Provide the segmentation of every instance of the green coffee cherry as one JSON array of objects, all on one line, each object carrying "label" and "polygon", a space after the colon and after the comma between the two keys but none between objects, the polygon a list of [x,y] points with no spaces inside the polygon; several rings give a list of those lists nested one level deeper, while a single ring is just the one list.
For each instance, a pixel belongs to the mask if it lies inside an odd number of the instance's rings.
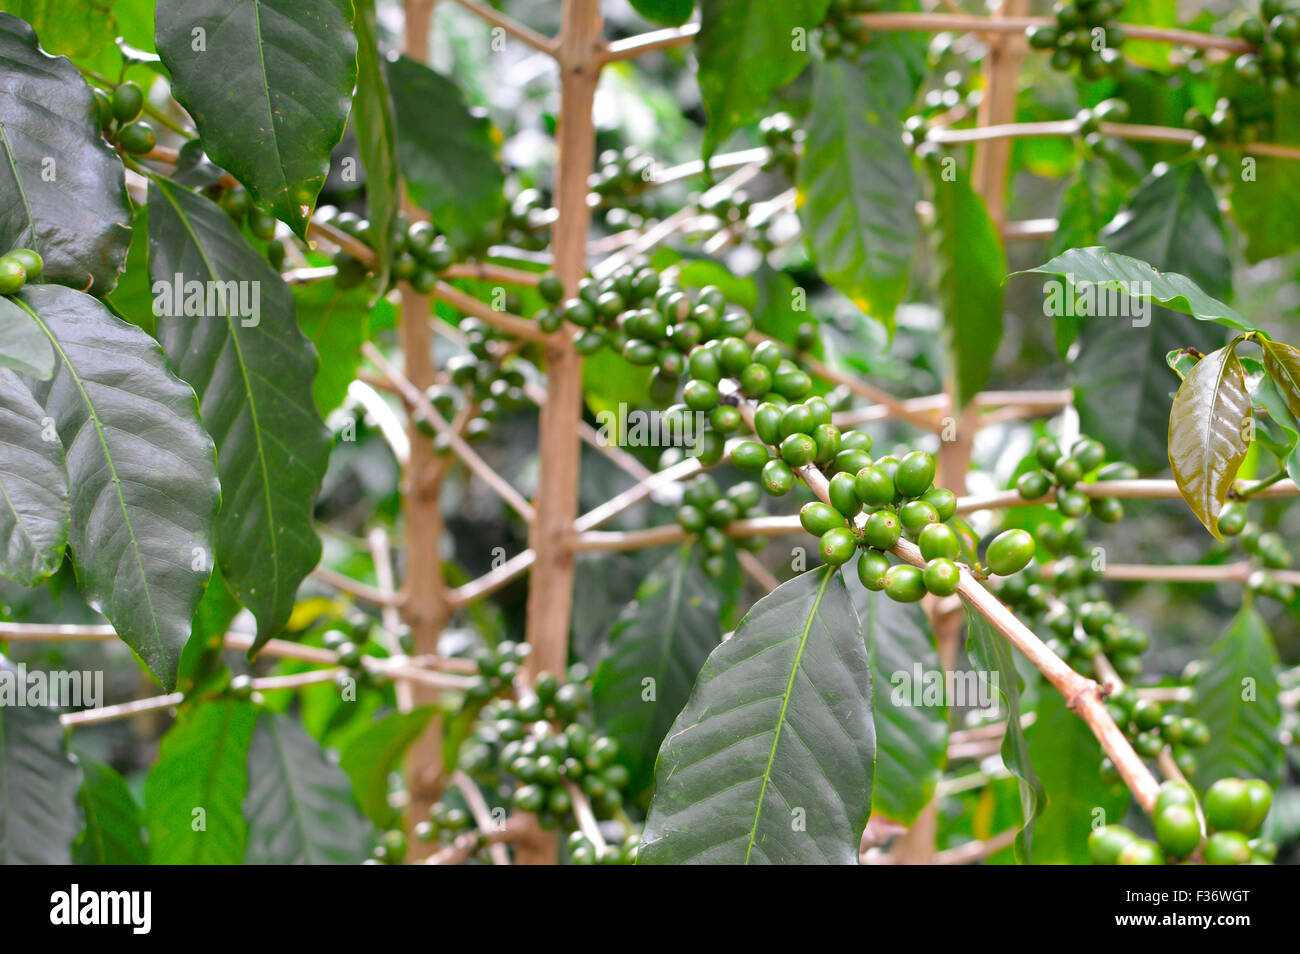
[{"label": "green coffee cherry", "polygon": [[989,545],[985,561],[990,571],[996,575],[1007,576],[1016,573],[1025,568],[1033,557],[1035,548],[1033,537],[1026,531],[1020,529],[1006,530],[997,536]]},{"label": "green coffee cherry", "polygon": [[856,538],[849,528],[841,525],[827,530],[819,539],[819,554],[827,564],[834,566],[842,565],[852,558],[857,548]]},{"label": "green coffee cherry", "polygon": [[792,488],[795,480],[793,472],[783,460],[771,459],[763,466],[761,477],[762,485],[767,492],[775,496],[781,496],[789,492]]},{"label": "green coffee cherry", "polygon": [[869,549],[864,551],[858,562],[857,571],[859,579],[863,586],[872,591],[879,591],[884,589],[886,582],[886,575],[890,566],[889,559],[885,554],[873,549]]},{"label": "green coffee cherry", "polygon": [[913,451],[905,456],[900,462],[894,481],[898,493],[905,497],[913,498],[919,497],[927,491],[933,482],[936,467],[934,459],[930,454],[919,451]]},{"label": "green coffee cherry", "polygon": [[898,602],[917,602],[926,594],[927,590],[922,571],[908,564],[897,564],[890,567],[885,576],[885,591],[888,596]]},{"label": "green coffee cherry", "polygon": [[838,473],[830,480],[828,495],[831,505],[846,518],[851,518],[857,515],[862,509],[862,503],[857,494],[855,486],[855,479],[852,475],[845,473]]},{"label": "green coffee cherry", "polygon": [[938,557],[928,561],[923,573],[923,579],[926,589],[935,596],[949,596],[957,591],[960,581],[960,570],[952,560],[942,557]]},{"label": "green coffee cherry", "polygon": [[843,516],[828,504],[818,501],[814,501],[804,505],[800,511],[800,522],[804,529],[811,534],[820,537],[832,529],[845,527],[845,520]]}]

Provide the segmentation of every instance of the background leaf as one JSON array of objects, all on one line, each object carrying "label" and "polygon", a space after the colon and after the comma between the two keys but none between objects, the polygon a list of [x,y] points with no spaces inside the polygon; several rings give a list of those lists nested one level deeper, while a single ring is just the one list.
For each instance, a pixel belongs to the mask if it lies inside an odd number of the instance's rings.
[{"label": "background leaf", "polygon": [[1247,389],[1246,377],[1233,344],[1207,355],[1189,371],[1175,397],[1170,414],[1168,441],[1170,466],[1182,496],[1197,517],[1217,539],[1222,539],[1218,527],[1218,517],[1249,447],[1247,424],[1252,414],[1252,401]]},{"label": "background leaf", "polygon": [[393,252],[394,230],[398,208],[397,136],[393,109],[379,48],[374,0],[354,0],[355,9],[354,26],[357,44],[357,87],[352,112],[362,164],[366,172],[367,211],[378,265],[376,271],[379,288],[387,287]]},{"label": "background leaf", "polygon": [[652,22],[672,26],[681,25],[689,19],[694,9],[694,0],[631,0],[631,5],[641,16]]},{"label": "background leaf", "polygon": [[42,49],[53,55],[64,55],[74,58],[89,58],[113,42],[116,31],[112,0],[0,0],[0,9],[26,21],[36,32]]},{"label": "background leaf", "polygon": [[45,56],[37,47],[37,38],[28,25],[7,14],[0,14],[0,150],[6,161],[0,162],[0,250],[28,247],[43,255],[44,280],[102,294],[111,291],[123,266],[130,240],[130,212],[126,197],[124,169],[115,152],[101,137],[91,90],[70,60]]},{"label": "background leaf", "polygon": [[340,765],[350,778],[355,798],[364,812],[377,826],[390,827],[396,822],[397,812],[389,802],[389,777],[398,767],[407,749],[424,731],[434,712],[433,707],[422,707],[406,712],[398,712],[374,722],[352,738],[342,754]]},{"label": "background leaf", "polygon": [[[249,701],[225,697],[183,709],[176,722],[161,741],[158,758],[146,781],[145,798],[150,857],[153,864],[238,864],[243,861],[247,830],[241,807],[248,784],[249,749],[258,712]],[[201,818],[203,827],[194,831]]]},{"label": "background leaf", "polygon": [[31,383],[32,394],[53,420],[64,447],[71,491],[69,544],[76,560],[78,589],[90,605],[104,614],[169,692],[174,687],[181,650],[190,635],[190,622],[210,573],[211,528],[220,499],[212,441],[200,425],[193,391],[171,373],[156,342],[138,328],[115,318],[97,299],[53,284],[28,286],[15,298],[38,322],[55,348],[60,363],[50,381]]},{"label": "background leaf", "polygon": [[66,750],[65,733],[56,711],[42,706],[0,706],[0,864],[54,865],[71,863],[71,848],[80,824],[76,803],[80,772]]},{"label": "background leaf", "polygon": [[144,825],[142,811],[131,794],[124,779],[118,772],[78,751],[77,759],[82,771],[82,783],[78,798],[85,820],[85,826],[78,838],[75,848],[76,862],[83,865],[148,865],[148,850],[144,841]]},{"label": "background leaf", "polygon": [[34,586],[60,568],[67,539],[69,522],[68,481],[62,445],[54,433],[43,425],[44,412],[17,374],[0,368],[0,541],[0,574],[26,586]]},{"label": "background leaf", "polygon": [[[328,172],[330,153],[342,136],[357,75],[357,44],[351,28],[351,3],[346,0],[159,0],[155,12],[157,49],[172,78],[172,93],[193,117],[208,156],[245,185],[256,203],[267,208],[305,239],[307,222]],[[203,48],[195,50],[194,30],[203,30]]]},{"label": "background leaf", "polygon": [[209,200],[161,179],[150,185],[150,276],[172,288],[179,274],[184,282],[251,282],[260,292],[260,313],[255,324],[249,324],[233,310],[200,317],[165,315],[158,318],[158,337],[178,374],[193,385],[198,395],[203,423],[216,442],[223,499],[217,522],[217,559],[228,585],[258,619],[258,645],[281,630],[289,618],[300,582],[320,560],[321,544],[314,530],[312,508],[328,462],[330,439],[311,395],[317,357],[298,327],[293,295],[278,274],[244,241],[227,215]]},{"label": "background leaf", "polygon": [[361,363],[361,345],[370,337],[370,309],[367,292],[363,288],[341,289],[335,282],[316,282],[292,286],[299,326],[315,348],[318,360],[312,391],[315,406],[321,415],[327,416],[341,405]]},{"label": "background leaf", "polygon": [[[1240,164],[1230,194],[1232,215],[1246,236],[1246,257],[1252,263],[1288,253],[1300,246],[1300,230],[1296,229],[1295,210],[1300,201],[1300,163],[1288,158],[1261,156],[1238,157],[1233,161]],[[1271,141],[1293,145],[1300,142],[1300,91],[1291,89],[1274,99]],[[1252,176],[1248,179],[1244,174],[1246,167],[1243,160],[1249,158]]]},{"label": "background leaf", "polygon": [[481,237],[489,225],[496,221],[503,207],[504,175],[497,157],[493,128],[487,119],[471,112],[456,84],[420,63],[401,56],[386,65],[397,123],[397,146],[401,169],[413,201],[430,213],[437,226],[455,244],[466,245]]},{"label": "background leaf", "polygon": [[329,760],[319,744],[292,718],[266,711],[259,717],[249,752],[248,790],[243,809],[248,822],[246,864],[360,864],[369,854],[372,842],[370,827],[354,806],[350,781],[341,768]]},{"label": "background leaf", "polygon": [[869,813],[875,748],[868,655],[855,612],[837,568],[823,567],[790,580],[755,604],[733,635],[710,654],[686,706],[668,734],[657,760],[655,793],[643,833],[638,864],[857,864],[860,838]]},{"label": "background leaf", "polygon": [[1192,780],[1202,792],[1217,779],[1228,776],[1262,779],[1276,786],[1281,777],[1283,751],[1278,734],[1281,716],[1277,675],[1278,657],[1267,623],[1249,604],[1242,609],[1222,637],[1214,643],[1192,682],[1196,700],[1191,712],[1208,725],[1211,735],[1209,743],[1197,753],[1197,768]]}]

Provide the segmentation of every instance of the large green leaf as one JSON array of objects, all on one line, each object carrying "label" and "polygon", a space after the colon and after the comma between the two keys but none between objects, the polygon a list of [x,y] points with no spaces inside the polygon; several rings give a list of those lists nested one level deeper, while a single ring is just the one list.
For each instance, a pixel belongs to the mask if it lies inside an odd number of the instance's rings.
[{"label": "large green leaf", "polygon": [[1237,356],[1235,343],[1205,356],[1189,371],[1175,397],[1170,414],[1168,436],[1169,461],[1174,478],[1184,499],[1197,517],[1217,539],[1222,539],[1218,526],[1218,518],[1250,444],[1249,429],[1253,407],[1244,370]]},{"label": "large green leaf", "polygon": [[379,51],[374,0],[354,0],[355,8],[354,26],[357,44],[357,86],[353,108],[353,116],[361,158],[366,172],[367,209],[378,263],[378,285],[387,288],[394,244],[394,226],[398,209],[398,178],[396,134],[394,112]]},{"label": "large green leaf", "polygon": [[112,768],[78,751],[77,758],[83,772],[79,800],[85,819],[85,826],[76,842],[75,851],[77,863],[85,865],[142,865],[148,863],[148,851],[144,841],[143,814],[120,774]]},{"label": "large green leaf", "polygon": [[77,567],[77,586],[90,605],[104,614],[167,690],[174,687],[181,650],[190,635],[190,621],[211,571],[212,525],[220,500],[212,440],[201,426],[193,391],[171,373],[156,342],[139,329],[116,318],[98,300],[59,285],[27,286],[15,300],[38,322],[56,351],[58,364],[51,380],[31,383],[32,394],[52,419],[64,446],[71,493],[69,541]]},{"label": "large green leaf", "polygon": [[806,67],[810,58],[811,30],[824,19],[830,0],[784,0],[779,4],[762,0],[701,0],[701,24],[695,47],[698,64],[698,83],[708,120],[703,149],[706,159],[736,130],[748,124],[770,107],[774,91],[795,79]]},{"label": "large green leaf", "polygon": [[35,586],[60,567],[67,538],[69,521],[68,484],[63,448],[54,428],[43,425],[44,412],[21,379],[11,371],[0,368],[0,542],[0,574],[26,586]]},{"label": "large green leaf", "polygon": [[111,291],[126,256],[130,239],[130,213],[126,195],[124,169],[114,150],[101,137],[92,94],[75,66],[65,58],[50,58],[38,48],[36,36],[27,24],[7,14],[0,14],[0,201],[0,250],[29,247],[43,255],[45,280],[101,294]]},{"label": "large green leaf", "polygon": [[959,403],[968,402],[987,382],[1003,330],[1003,283],[1007,268],[1002,240],[980,197],[961,173],[949,177],[941,165],[931,167],[935,213],[935,271],[943,312],[950,367],[955,380],[955,394]]},{"label": "large green leaf", "polygon": [[0,0],[0,9],[24,20],[35,30],[43,50],[54,55],[64,55],[75,58],[89,58],[113,42],[116,27],[112,0]]},{"label": "large green leaf", "polygon": [[911,157],[902,141],[899,101],[910,100],[910,76],[895,56],[882,54],[863,66],[841,59],[816,63],[813,96],[803,156],[798,166],[799,218],[821,275],[864,310],[893,330],[895,309],[906,292],[918,229],[915,208],[919,192]]},{"label": "large green leaf", "polygon": [[1027,863],[1031,856],[1035,822],[1044,800],[1043,786],[1032,768],[1030,752],[1021,724],[1020,677],[1015,666],[1010,643],[993,629],[983,617],[976,613],[967,611],[968,630],[967,653],[971,660],[981,671],[986,681],[997,680],[997,688],[1005,703],[1007,722],[1001,753],[1004,765],[1018,780],[1022,826],[1015,840],[1015,858],[1021,863]]},{"label": "large green leaf", "polygon": [[357,802],[368,817],[378,826],[389,827],[396,821],[397,813],[389,800],[389,777],[397,768],[406,751],[427,727],[434,711],[432,707],[422,707],[406,712],[394,713],[373,723],[354,736],[342,752],[340,766],[349,776]]},{"label": "large green leaf", "polygon": [[689,698],[695,678],[722,636],[717,589],[699,567],[692,546],[682,546],[665,558],[643,581],[634,600],[625,607],[610,632],[606,654],[597,668],[593,687],[596,717],[604,730],[618,741],[622,758],[634,776],[634,790],[645,788],[653,778],[655,756],[670,726]]},{"label": "large green leaf", "polygon": [[870,654],[873,690],[873,710],[877,747],[872,812],[908,825],[931,800],[946,761],[949,729],[947,704],[941,697],[936,704],[918,704],[909,689],[928,674],[943,674],[932,629],[918,604],[901,604],[862,586],[853,573],[845,575]]},{"label": "large green leaf", "polygon": [[694,0],[631,0],[631,5],[642,17],[653,22],[673,26],[681,25],[689,19],[694,9]]},{"label": "large green leaf", "polygon": [[151,863],[157,864],[238,864],[243,862],[247,830],[241,806],[248,786],[249,749],[257,716],[256,708],[246,700],[223,698],[182,710],[180,717],[162,739],[157,760],[146,782],[145,801]]},{"label": "large green leaf", "polygon": [[258,645],[281,630],[290,616],[299,583],[320,559],[320,543],[313,526],[313,505],[327,465],[330,440],[311,393],[316,364],[315,352],[298,327],[293,296],[287,285],[241,237],[227,214],[209,200],[161,179],[150,187],[150,272],[157,288],[173,289],[177,282],[232,283],[259,293],[259,314],[250,319],[230,302],[202,315],[166,314],[158,318],[158,337],[178,374],[193,386],[199,397],[203,423],[216,442],[224,502],[217,523],[217,561],[229,586],[258,619]]},{"label": "large green leaf", "polygon": [[352,6],[348,0],[159,0],[155,13],[157,49],[172,78],[172,92],[193,117],[207,154],[246,186],[257,204],[267,207],[298,234],[305,237],[307,223],[329,169],[330,152],[342,136],[357,75],[357,43],[351,27]]},{"label": "large green leaf", "polygon": [[1203,790],[1220,777],[1231,776],[1262,779],[1274,785],[1280,780],[1284,753],[1279,736],[1281,717],[1277,673],[1278,657],[1267,623],[1251,605],[1242,609],[1221,638],[1216,641],[1194,677],[1195,695],[1193,713],[1210,727],[1210,742],[1197,754],[1197,768],[1192,780]]},{"label": "large green leaf", "polygon": [[80,774],[66,748],[64,731],[57,713],[50,708],[19,706],[0,706],[0,865],[32,864],[33,865],[71,864],[71,847],[80,827],[76,801]]},{"label": "large green leaf", "polygon": [[454,242],[465,244],[480,238],[487,227],[496,221],[503,207],[504,174],[498,160],[492,127],[485,117],[471,113],[459,88],[450,80],[414,60],[402,57],[388,62],[387,71],[397,124],[397,146],[401,170],[412,199],[431,214],[438,227]]},{"label": "large green leaf", "polygon": [[341,405],[361,363],[361,347],[370,335],[370,309],[367,292],[362,288],[342,289],[335,282],[323,281],[292,286],[300,328],[316,349],[318,362],[312,390],[316,408],[326,416]]},{"label": "large green leaf", "polygon": [[7,368],[40,380],[48,379],[53,373],[55,360],[53,349],[48,339],[29,315],[6,297],[0,297],[0,368]]},{"label": "large green leaf", "polygon": [[690,699],[669,732],[657,759],[655,791],[644,830],[638,864],[857,864],[860,839],[870,810],[875,744],[872,720],[870,667],[857,616],[837,568],[823,567],[790,580],[755,604],[731,638],[714,650],[700,673]]},{"label": "large green leaf", "polygon": [[1031,860],[1035,864],[1090,864],[1087,839],[1094,824],[1117,823],[1122,819],[1130,798],[1128,789],[1121,784],[1107,786],[1097,769],[1104,755],[1100,745],[1085,722],[1069,710],[1063,697],[1054,690],[1041,695],[1035,708],[1036,718],[1027,733],[1028,753],[1045,793],[1045,803],[1035,823]]},{"label": "large green leaf", "polygon": [[246,864],[359,864],[368,856],[373,841],[370,826],[354,805],[349,778],[294,719],[272,712],[263,712],[253,734],[248,767],[249,786],[243,809],[248,823]]},{"label": "large green leaf", "polygon": [[[1291,252],[1300,246],[1300,229],[1296,228],[1295,209],[1300,200],[1300,163],[1289,157],[1250,156],[1233,158],[1240,171],[1234,178],[1230,196],[1232,214],[1246,236],[1246,256],[1252,263]],[[1274,99],[1272,140],[1278,142],[1292,144],[1300,142],[1300,91],[1292,89]]]}]

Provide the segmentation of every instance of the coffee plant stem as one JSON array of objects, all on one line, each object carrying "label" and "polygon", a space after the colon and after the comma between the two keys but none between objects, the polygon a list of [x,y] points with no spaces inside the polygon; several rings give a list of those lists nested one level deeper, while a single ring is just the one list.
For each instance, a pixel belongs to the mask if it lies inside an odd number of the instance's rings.
[{"label": "coffee plant stem", "polygon": [[[478,829],[484,833],[498,827],[482,794],[476,783],[464,771],[457,769],[450,779],[462,796]],[[487,850],[494,865],[510,866],[509,852],[501,842],[493,842]]]},{"label": "coffee plant stem", "polygon": [[558,56],[559,44],[515,20],[507,15],[478,0],[455,0],[458,4],[474,13],[489,23],[503,30],[533,48],[554,57]]},{"label": "coffee plant stem", "polygon": [[667,49],[683,45],[692,40],[699,32],[699,23],[688,23],[679,27],[667,28],[636,35],[609,43],[602,54],[602,62],[610,62],[634,58],[646,53]]}]

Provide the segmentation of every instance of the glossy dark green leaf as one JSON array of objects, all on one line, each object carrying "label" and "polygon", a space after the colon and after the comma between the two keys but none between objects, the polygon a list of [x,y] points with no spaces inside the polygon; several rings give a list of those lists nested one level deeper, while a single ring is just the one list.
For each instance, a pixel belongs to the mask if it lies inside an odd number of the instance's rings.
[{"label": "glossy dark green leaf", "polygon": [[926,676],[943,675],[932,628],[919,604],[901,604],[862,586],[853,572],[844,574],[870,653],[873,690],[873,710],[877,747],[872,812],[908,826],[931,800],[947,759],[949,727],[947,704],[942,697],[934,705],[922,695],[918,698],[912,690],[921,691]]},{"label": "glossy dark green leaf", "polygon": [[708,118],[703,151],[707,159],[733,132],[752,122],[770,107],[773,92],[798,77],[810,61],[811,30],[823,21],[830,0],[786,0],[776,4],[761,0],[700,0],[701,24],[695,44],[700,92]]},{"label": "glossy dark green leaf", "polygon": [[145,843],[143,814],[122,777],[116,770],[78,751],[77,760],[82,770],[82,783],[78,798],[86,824],[75,844],[76,863],[86,865],[148,865],[148,850]]},{"label": "glossy dark green leaf", "polygon": [[53,374],[55,360],[54,351],[49,341],[40,328],[25,312],[6,297],[0,297],[0,368],[7,368],[36,379],[45,380]]},{"label": "glossy dark green leaf", "polygon": [[243,809],[249,827],[245,863],[277,865],[304,864],[358,865],[368,856],[373,842],[370,824],[363,818],[353,802],[351,785],[347,776],[295,719],[272,712],[262,713],[253,734],[248,763],[248,790]]},{"label": "glossy dark green leaf", "polygon": [[881,55],[871,63],[859,65],[844,60],[820,61],[815,68],[813,98],[804,151],[798,167],[799,218],[821,275],[868,314],[893,328],[895,309],[906,292],[918,229],[915,208],[919,192],[911,158],[903,143],[897,105],[912,80],[895,57]]},{"label": "glossy dark green leaf", "polygon": [[808,572],[785,583],[754,605],[731,638],[714,650],[699,675],[691,697],[666,737],[656,765],[656,787],[643,834],[638,864],[857,864],[861,836],[870,810],[875,744],[872,720],[870,665],[857,616],[838,569],[826,567]]},{"label": "glossy dark green leaf", "polygon": [[256,203],[266,207],[303,237],[306,226],[329,169],[330,152],[342,136],[357,75],[357,44],[351,27],[352,7],[348,0],[159,0],[155,13],[157,48],[173,82],[172,92],[193,117],[207,154],[246,186]]},{"label": "glossy dark green leaf", "polygon": [[[1300,232],[1294,214],[1300,199],[1300,164],[1290,157],[1248,156],[1231,155],[1229,159],[1235,172],[1230,197],[1232,215],[1246,237],[1246,257],[1252,263],[1292,252],[1300,245]],[[1274,99],[1272,142],[1291,144],[1300,142],[1300,92],[1293,88]]]},{"label": "glossy dark green leaf", "polygon": [[78,588],[89,604],[104,614],[167,690],[174,686],[181,651],[190,634],[191,618],[211,571],[212,526],[220,498],[212,440],[201,426],[193,391],[171,373],[156,342],[139,329],[116,318],[96,299],[59,285],[36,285],[25,288],[14,300],[35,317],[56,350],[58,364],[51,380],[31,383],[32,394],[53,421],[64,446],[71,493],[69,543],[76,562]]},{"label": "glossy dark green leaf", "polygon": [[355,9],[354,26],[357,44],[357,86],[353,108],[359,150],[366,175],[367,212],[372,229],[379,287],[387,287],[393,252],[393,231],[399,204],[396,130],[394,113],[378,43],[374,0],[354,0]]},{"label": "glossy dark green leaf", "polygon": [[316,407],[321,414],[326,416],[341,405],[361,363],[361,347],[370,335],[370,309],[367,292],[363,288],[341,289],[333,282],[324,281],[292,286],[299,325],[316,350],[318,362],[312,390]]},{"label": "glossy dark green leaf", "polygon": [[14,372],[0,368],[0,542],[0,574],[26,586],[35,586],[60,567],[67,539],[69,522],[69,494],[63,447],[54,428],[43,423],[45,412],[32,396],[24,382]]},{"label": "glossy dark green leaf", "polygon": [[1010,643],[993,629],[981,615],[967,611],[967,653],[973,664],[981,670],[986,681],[997,680],[997,689],[1005,703],[1007,726],[1001,749],[1003,764],[1018,780],[1021,811],[1021,828],[1015,840],[1015,856],[1018,862],[1027,863],[1031,856],[1035,823],[1044,800],[1043,787],[1033,769],[1029,749],[1021,723],[1021,680],[1015,665]]},{"label": "glossy dark green leaf", "polygon": [[963,404],[983,388],[989,377],[1003,329],[1003,284],[1007,266],[1003,242],[981,199],[962,174],[947,175],[943,165],[931,167],[935,213],[935,270],[944,319],[945,336],[957,400]]},{"label": "glossy dark green leaf", "polygon": [[320,543],[313,526],[313,506],[328,460],[330,438],[311,395],[317,355],[298,327],[293,296],[287,285],[242,238],[228,216],[213,202],[161,179],[150,187],[150,272],[157,290],[174,291],[180,274],[185,290],[193,283],[240,283],[240,308],[232,296],[201,316],[164,314],[158,318],[158,337],[178,374],[193,386],[199,397],[203,424],[216,441],[223,500],[217,523],[217,561],[229,586],[258,619],[258,645],[281,630],[289,618],[300,582],[320,560]]},{"label": "glossy dark green leaf", "polygon": [[1218,529],[1218,517],[1250,445],[1249,429],[1253,405],[1247,386],[1246,376],[1233,344],[1205,356],[1187,374],[1175,397],[1170,413],[1168,437],[1169,460],[1174,478],[1184,499],[1197,517],[1217,539],[1222,539]]},{"label": "glossy dark green leaf", "polygon": [[1120,823],[1130,802],[1129,790],[1122,784],[1106,785],[1098,771],[1103,755],[1100,745],[1084,721],[1068,709],[1062,695],[1049,689],[1039,699],[1035,708],[1036,719],[1026,732],[1029,756],[1045,794],[1044,804],[1035,823],[1031,859],[1033,864],[1090,864],[1087,839],[1095,824]]},{"label": "glossy dark green leaf", "polygon": [[634,775],[633,790],[645,788],[653,778],[655,756],[671,724],[688,701],[696,676],[722,637],[717,589],[701,568],[691,545],[675,549],[642,581],[635,600],[627,605],[614,624],[605,655],[596,670],[593,687],[597,722],[619,743],[621,757]]},{"label": "glossy dark green leaf", "polygon": [[434,711],[430,706],[394,713],[371,724],[353,737],[341,755],[340,766],[349,776],[356,799],[364,813],[379,827],[392,827],[398,813],[389,801],[389,776],[398,769],[407,750],[426,729]]},{"label": "glossy dark green leaf", "polygon": [[1192,779],[1202,791],[1221,777],[1258,778],[1275,785],[1281,778],[1283,751],[1279,735],[1281,717],[1277,671],[1279,660],[1267,622],[1249,604],[1242,609],[1222,637],[1217,640],[1198,669],[1193,684],[1196,701],[1191,711],[1208,725],[1211,733],[1209,743],[1197,753],[1197,768]]},{"label": "glossy dark green leaf", "polygon": [[503,207],[504,174],[497,156],[492,126],[486,118],[471,112],[459,88],[452,81],[421,64],[404,57],[388,62],[387,73],[397,124],[397,145],[401,171],[412,199],[427,212],[452,241],[464,244],[478,239],[489,226],[497,221]]},{"label": "glossy dark green leaf", "polygon": [[66,748],[65,733],[56,711],[44,707],[0,705],[0,865],[50,865],[71,863],[71,848],[80,826],[76,802],[80,773]]},{"label": "glossy dark green leaf", "polygon": [[176,722],[161,740],[159,754],[145,785],[145,800],[150,856],[152,864],[238,864],[243,863],[247,832],[242,806],[248,786],[249,749],[258,712],[249,701],[225,698],[183,709]]},{"label": "glossy dark green leaf", "polygon": [[672,26],[678,26],[686,22],[690,17],[694,9],[694,0],[631,0],[631,5],[641,16],[652,22]]},{"label": "glossy dark green leaf", "polygon": [[0,249],[34,248],[44,259],[44,280],[102,294],[111,290],[124,263],[130,239],[130,212],[126,196],[124,168],[113,149],[101,137],[91,90],[73,64],[65,58],[51,58],[38,49],[36,36],[27,24],[7,14],[0,14],[0,151],[6,160],[0,163]]}]

